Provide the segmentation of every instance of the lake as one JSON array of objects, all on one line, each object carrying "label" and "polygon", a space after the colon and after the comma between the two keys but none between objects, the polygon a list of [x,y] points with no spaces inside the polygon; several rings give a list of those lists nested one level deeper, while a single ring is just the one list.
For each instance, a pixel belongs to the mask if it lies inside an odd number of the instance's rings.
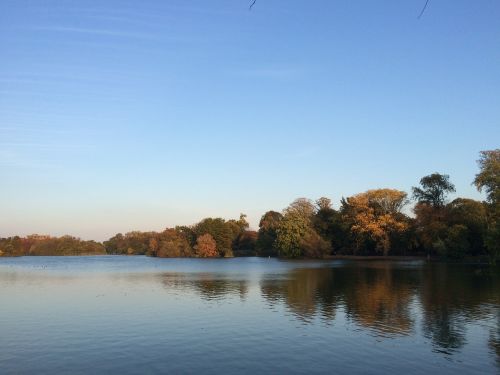
[{"label": "lake", "polygon": [[157,373],[197,373],[220,374],[249,373],[284,373],[455,374],[494,374],[500,371],[500,270],[453,264],[429,263],[422,261],[287,261],[263,258],[208,259],[163,259],[138,256],[97,256],[93,257],[40,257],[0,258],[0,374],[107,373],[134,374]]}]

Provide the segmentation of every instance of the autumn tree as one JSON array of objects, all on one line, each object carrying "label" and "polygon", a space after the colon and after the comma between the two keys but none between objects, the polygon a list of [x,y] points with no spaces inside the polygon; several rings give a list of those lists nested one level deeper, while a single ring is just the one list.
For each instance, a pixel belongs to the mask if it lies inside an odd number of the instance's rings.
[{"label": "autumn tree", "polygon": [[212,238],[216,241],[216,247],[218,252],[220,256],[232,256],[232,245],[234,238],[235,232],[234,227],[231,223],[227,223],[224,219],[220,218],[206,218],[194,226],[194,231],[198,236],[205,234],[210,234]]},{"label": "autumn tree", "polygon": [[300,241],[300,245],[302,256],[309,258],[322,258],[330,254],[332,250],[331,243],[318,234],[314,229],[309,227],[305,232]]},{"label": "autumn tree", "polygon": [[191,247],[195,247],[196,243],[197,236],[193,227],[191,226],[177,226],[176,225],[175,230],[183,236],[189,243]]},{"label": "autumn tree", "polygon": [[103,243],[108,254],[117,254],[140,255],[146,255],[150,250],[150,241],[156,234],[156,232],[148,232],[134,231],[126,233],[124,236],[120,233],[116,235]]},{"label": "autumn tree", "polygon": [[168,228],[151,239],[150,246],[155,244],[156,250],[153,255],[160,257],[189,257],[194,255],[193,249],[191,248],[190,244],[185,236],[180,232],[173,228]]},{"label": "autumn tree", "polygon": [[[22,254],[16,253],[10,255],[23,255],[46,256],[66,256],[71,255],[75,256],[80,255],[103,255],[107,252],[102,244],[95,241],[84,241],[79,238],[67,235],[59,237],[43,236],[34,235],[36,236],[28,236],[27,240],[15,236],[10,243],[15,251],[18,251],[22,249]],[[29,248],[23,246],[29,243]],[[21,243],[21,248],[17,245]],[[1,241],[0,239],[0,249],[1,247]]]},{"label": "autumn tree", "polygon": [[348,198],[342,202],[342,209],[345,219],[352,224],[350,227],[356,242],[354,247],[358,250],[369,243],[373,243],[375,250],[382,253],[387,256],[391,248],[391,237],[405,232],[408,228],[408,220],[401,210],[407,202],[407,194],[402,191],[391,189],[377,189],[368,191]]},{"label": "autumn tree", "polygon": [[15,237],[0,238],[0,256],[22,256],[27,254],[31,245],[25,246],[24,239],[18,236],[13,236]]},{"label": "autumn tree", "polygon": [[207,257],[215,257],[219,256],[219,252],[217,250],[217,245],[215,240],[210,234],[206,233],[198,236],[196,246],[195,245],[196,254],[200,257],[206,258]]}]

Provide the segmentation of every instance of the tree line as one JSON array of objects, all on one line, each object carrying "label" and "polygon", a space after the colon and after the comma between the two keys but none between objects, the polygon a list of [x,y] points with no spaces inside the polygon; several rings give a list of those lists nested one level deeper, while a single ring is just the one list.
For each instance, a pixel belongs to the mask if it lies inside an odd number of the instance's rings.
[{"label": "tree line", "polygon": [[[161,232],[141,232],[137,231],[116,235],[101,244],[68,236],[57,238],[45,236],[12,237],[0,239],[0,255],[71,255],[104,254],[145,255],[157,257],[204,257],[263,256],[322,258],[335,255],[426,255],[452,259],[462,259],[468,256],[488,257],[494,263],[500,256],[500,149],[488,151],[481,151],[478,163],[480,169],[473,182],[477,189],[486,193],[486,200],[482,202],[466,198],[448,199],[449,194],[455,192],[455,187],[447,174],[434,173],[421,178],[418,186],[412,187],[410,197],[406,192],[388,188],[371,190],[341,199],[339,210],[333,207],[330,199],[323,197],[315,201],[305,198],[298,198],[281,212],[268,211],[261,218],[258,231],[249,230],[249,225],[244,214],[238,219],[206,218],[194,225],[168,228]],[[412,216],[405,209],[412,199],[415,203]]]},{"label": "tree line", "polygon": [[35,234],[24,237],[15,236],[6,238],[0,238],[0,256],[23,256],[27,255],[42,256],[69,256],[92,255],[106,255],[106,250],[102,243],[94,241],[84,241],[78,238],[66,235],[61,237],[54,237],[46,235],[40,235]]}]

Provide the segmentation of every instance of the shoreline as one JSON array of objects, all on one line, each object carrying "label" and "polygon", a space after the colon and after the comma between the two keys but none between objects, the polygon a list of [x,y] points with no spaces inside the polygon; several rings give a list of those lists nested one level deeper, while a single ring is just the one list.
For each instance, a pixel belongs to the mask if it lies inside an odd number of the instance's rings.
[{"label": "shoreline", "polygon": [[[381,255],[332,255],[322,258],[309,258],[301,257],[297,258],[275,257],[270,257],[279,260],[293,261],[296,260],[301,261],[305,260],[318,261],[346,260],[353,261],[423,261],[435,263],[473,264],[476,265],[491,265],[487,256],[467,257],[465,259],[457,260],[440,258],[435,256],[427,257],[428,256],[408,255],[389,255],[385,256]],[[145,255],[125,254],[81,254],[79,255],[26,255],[10,256],[0,255],[0,259],[5,258],[38,257],[98,257],[111,256],[130,257],[143,256],[151,258],[166,259],[224,259],[247,258],[260,258],[265,259],[269,257],[249,256],[217,257],[202,258],[198,257],[153,257]]]}]

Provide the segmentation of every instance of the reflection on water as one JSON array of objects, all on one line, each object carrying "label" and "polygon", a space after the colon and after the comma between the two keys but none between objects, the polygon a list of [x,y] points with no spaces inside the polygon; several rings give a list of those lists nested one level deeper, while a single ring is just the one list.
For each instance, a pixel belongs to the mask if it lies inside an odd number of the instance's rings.
[{"label": "reflection on water", "polygon": [[221,276],[216,274],[206,273],[201,272],[197,274],[193,274],[165,273],[160,275],[161,282],[167,290],[189,291],[193,291],[199,294],[202,299],[211,300],[222,300],[229,295],[238,295],[243,301],[248,291],[247,280],[241,280],[225,279]]},{"label": "reflection on water", "polygon": [[0,373],[34,372],[115,372],[128,373],[177,371],[186,373],[283,372],[330,372],[333,367],[339,373],[438,372],[494,373],[500,369],[500,282],[498,270],[459,265],[377,261],[350,262],[344,261],[284,261],[254,258],[222,260],[154,259],[142,257],[93,257],[47,258],[0,259]]},{"label": "reflection on water", "polygon": [[[484,320],[494,321],[492,317],[497,316],[496,335],[498,337],[498,319],[500,296],[499,273],[460,265],[433,264],[417,266],[374,261],[353,263],[347,265],[316,269],[292,269],[285,280],[262,280],[261,285],[262,294],[271,304],[282,302],[300,319],[306,322],[313,322],[318,315],[327,320],[334,320],[336,310],[341,309],[348,319],[382,337],[389,337],[393,335],[410,335],[414,332],[416,318],[421,316],[423,325],[423,336],[432,340],[433,345],[444,353],[451,354],[453,350],[461,348],[466,342],[465,334],[468,324]],[[498,341],[492,333],[492,347],[498,347]]]}]

